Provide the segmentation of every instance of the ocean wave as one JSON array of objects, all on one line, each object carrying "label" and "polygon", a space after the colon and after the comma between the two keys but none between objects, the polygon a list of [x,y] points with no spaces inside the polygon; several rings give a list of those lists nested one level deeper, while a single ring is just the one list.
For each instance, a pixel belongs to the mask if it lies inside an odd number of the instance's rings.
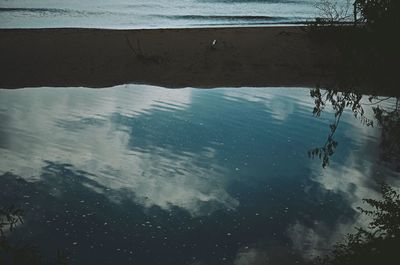
[{"label": "ocean wave", "polygon": [[49,8],[4,8],[0,7],[0,12],[43,12],[62,13],[67,13],[71,11],[67,9]]},{"label": "ocean wave", "polygon": [[203,20],[212,21],[219,20],[217,21],[226,20],[235,21],[239,20],[250,21],[259,21],[276,20],[280,20],[287,19],[283,17],[265,16],[252,16],[244,15],[246,16],[236,15],[152,15],[155,17],[171,19],[176,20]]},{"label": "ocean wave", "polygon": [[275,3],[294,4],[302,4],[310,2],[312,2],[312,0],[289,0],[197,0],[200,2],[212,3],[216,2],[225,3],[270,3],[268,4]]},{"label": "ocean wave", "polygon": [[79,14],[103,14],[104,12],[84,11],[76,10],[72,9],[52,8],[18,8],[12,7],[14,8],[8,8],[0,7],[0,13],[5,12],[18,13],[22,12],[29,13],[44,13],[63,14],[74,14],[72,13]]}]

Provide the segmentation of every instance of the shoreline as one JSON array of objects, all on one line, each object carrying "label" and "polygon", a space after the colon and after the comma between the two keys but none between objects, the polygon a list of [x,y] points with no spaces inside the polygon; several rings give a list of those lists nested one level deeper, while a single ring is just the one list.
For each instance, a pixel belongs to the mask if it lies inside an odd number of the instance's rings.
[{"label": "shoreline", "polygon": [[255,23],[227,24],[222,23],[218,24],[195,24],[191,26],[180,26],[158,27],[132,27],[128,28],[108,27],[83,27],[79,26],[75,27],[72,26],[68,27],[6,27],[0,27],[0,30],[38,30],[61,29],[68,29],[105,30],[173,30],[196,29],[208,29],[223,28],[227,29],[242,28],[254,28],[285,27],[303,27],[307,25],[309,21],[296,21],[292,22],[279,23],[281,22],[273,23]]},{"label": "shoreline", "polygon": [[0,71],[3,75],[0,79],[0,88],[46,87],[88,87],[97,88],[136,83],[160,86],[171,88],[191,87],[200,88],[227,87],[296,87],[335,86],[337,67],[340,63],[339,52],[333,41],[320,42],[310,37],[305,27],[296,25],[291,26],[268,26],[192,28],[138,29],[131,30],[119,29],[68,28],[13,29],[0,29]]},{"label": "shoreline", "polygon": [[28,28],[0,28],[0,31],[37,31],[60,30],[85,30],[108,31],[159,31],[167,31],[182,30],[180,31],[189,30],[206,30],[223,29],[227,30],[242,29],[257,29],[261,28],[265,29],[274,28],[292,28],[299,27],[304,28],[307,24],[304,22],[294,22],[293,24],[289,23],[281,24],[283,23],[269,24],[252,24],[232,25],[228,24],[208,25],[203,26],[183,27],[172,27],[136,28],[126,28],[88,27],[49,27],[45,28],[41,27],[35,28],[36,27]]}]

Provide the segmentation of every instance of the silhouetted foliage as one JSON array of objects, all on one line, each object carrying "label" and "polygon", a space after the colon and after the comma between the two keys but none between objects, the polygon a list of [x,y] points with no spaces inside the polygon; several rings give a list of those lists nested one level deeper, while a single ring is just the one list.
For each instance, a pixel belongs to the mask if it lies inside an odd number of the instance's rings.
[{"label": "silhouetted foliage", "polygon": [[7,207],[0,207],[0,238],[4,237],[5,235],[5,231],[8,230],[11,232],[15,227],[19,223],[23,223],[23,214],[22,210],[12,205],[13,206]]},{"label": "silhouetted foliage", "polygon": [[397,170],[400,170],[400,98],[397,98],[395,108],[390,110],[384,109],[378,106],[373,109],[375,117],[379,124],[382,129],[381,140],[381,148],[382,146],[381,158],[385,161],[392,163],[397,164]]},{"label": "silhouetted foliage", "polygon": [[339,143],[334,138],[335,133],[339,125],[343,111],[347,108],[351,110],[355,118],[359,119],[363,125],[368,126],[378,125],[381,130],[381,140],[380,144],[381,152],[380,156],[382,160],[398,166],[400,162],[400,98],[396,98],[396,103],[394,109],[387,110],[378,104],[391,98],[390,97],[382,98],[375,96],[370,96],[368,99],[374,113],[374,120],[365,116],[365,112],[363,106],[367,103],[362,103],[363,95],[355,91],[345,91],[341,92],[336,90],[329,89],[322,93],[319,87],[310,90],[310,95],[314,100],[315,106],[313,110],[313,115],[319,117],[322,112],[329,103],[334,111],[334,121],[329,125],[330,132],[324,145],[312,149],[308,151],[309,157],[313,158],[317,157],[322,160],[322,165],[324,168],[329,165],[330,158],[334,153]]},{"label": "silhouetted foliage", "polygon": [[329,25],[333,26],[334,25],[343,22],[349,22],[351,17],[350,13],[351,5],[350,0],[346,0],[346,3],[336,1],[328,0],[320,0],[314,5],[319,12],[319,17],[315,18],[315,22],[310,23],[316,25]]},{"label": "silhouetted foliage", "polygon": [[6,235],[6,231],[13,232],[17,225],[23,223],[23,210],[14,206],[9,207],[0,207],[0,264],[3,265],[66,265],[67,263],[65,255],[61,252],[57,252],[57,258],[53,261],[49,261],[45,259],[42,255],[40,251],[36,246],[29,244],[24,243],[22,244],[11,243]]},{"label": "silhouetted foliage", "polygon": [[364,87],[369,86],[375,89],[385,90],[390,92],[384,94],[398,95],[397,79],[400,57],[400,39],[396,36],[400,26],[400,1],[396,0],[355,0],[353,6],[354,19],[356,23],[351,23],[352,19],[349,19],[348,5],[339,5],[337,0],[322,0],[317,4],[317,8],[320,12],[320,17],[316,18],[315,22],[310,22],[305,30],[310,33],[310,38],[321,46],[323,44],[332,46],[332,49],[338,51],[338,57],[332,62],[323,62],[335,68],[331,73],[335,81],[328,84],[331,87]]},{"label": "silhouetted foliage", "polygon": [[339,143],[333,138],[339,125],[341,116],[345,108],[350,108],[356,118],[360,119],[363,124],[367,126],[377,125],[382,129],[381,142],[381,159],[394,165],[400,171],[400,140],[399,97],[394,109],[388,110],[378,105],[382,100],[378,97],[369,97],[370,104],[373,105],[374,121],[370,118],[365,117],[361,101],[362,95],[351,88],[361,87],[370,89],[371,94],[378,94],[382,93],[399,96],[398,83],[398,70],[400,58],[399,41],[395,36],[400,23],[400,0],[354,0],[354,18],[359,13],[364,24],[357,27],[337,27],[340,16],[339,14],[348,14],[344,12],[339,12],[337,3],[333,0],[321,0],[319,9],[323,11],[323,20],[328,20],[330,27],[310,26],[310,31],[312,39],[318,42],[332,44],[337,50],[339,55],[336,62],[330,62],[334,67],[335,83],[329,85],[330,89],[322,96],[319,87],[311,91],[311,96],[315,102],[314,115],[319,116],[326,104],[330,103],[335,111],[335,120],[330,126],[330,132],[325,143],[320,147],[313,148],[308,153],[310,157],[317,157],[321,159],[323,168],[327,166]]},{"label": "silhouetted foliage", "polygon": [[360,102],[363,96],[352,91],[342,92],[334,90],[326,90],[322,96],[321,91],[318,87],[310,91],[310,95],[314,100],[315,106],[313,110],[313,115],[319,117],[319,116],[329,102],[335,112],[334,117],[335,117],[334,122],[330,124],[330,132],[324,145],[321,147],[314,148],[308,151],[308,155],[313,158],[318,156],[322,161],[322,166],[325,168],[329,163],[330,158],[334,153],[338,145],[338,142],[334,140],[335,133],[339,125],[342,114],[346,107],[351,108],[354,116],[362,121],[362,123],[368,126],[373,126],[373,121],[365,117],[363,109]]},{"label": "silhouetted foliage", "polygon": [[396,27],[399,25],[400,13],[400,1],[396,0],[355,0],[355,7],[361,14],[362,20],[366,22],[368,26],[375,28],[380,27]]},{"label": "silhouetted foliage", "polygon": [[386,237],[396,238],[400,239],[400,194],[398,193],[392,188],[386,184],[382,184],[381,188],[383,200],[380,201],[371,199],[364,199],[363,201],[367,203],[374,208],[371,210],[366,210],[360,207],[357,208],[363,213],[373,218],[372,222],[369,223],[369,228],[373,230],[375,234],[379,232],[379,236]]},{"label": "silhouetted foliage", "polygon": [[398,264],[400,256],[399,248],[400,244],[400,194],[384,183],[381,188],[383,200],[365,199],[363,201],[373,208],[371,210],[358,207],[362,214],[366,214],[372,218],[367,228],[356,228],[357,232],[353,234],[348,234],[345,240],[335,245],[331,253],[324,257],[319,257],[312,264],[319,265],[337,265],[380,264]]},{"label": "silhouetted foliage", "polygon": [[353,4],[348,0],[344,3],[336,0],[319,0],[316,5],[317,10],[319,10],[320,16],[315,19],[323,24],[333,25],[345,21],[350,21],[351,16],[350,13],[350,7],[353,6],[353,18],[354,22],[364,22],[369,28],[375,29],[385,27],[393,28],[399,26],[400,16],[400,2],[397,0],[353,0]]}]

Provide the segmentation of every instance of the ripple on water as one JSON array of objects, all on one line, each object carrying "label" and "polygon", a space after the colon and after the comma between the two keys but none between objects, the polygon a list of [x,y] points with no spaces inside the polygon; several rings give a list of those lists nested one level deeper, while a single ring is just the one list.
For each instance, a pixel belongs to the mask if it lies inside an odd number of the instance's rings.
[{"label": "ripple on water", "polygon": [[[313,103],[308,89],[270,88],[225,88],[208,90],[192,89],[168,89],[142,85],[127,85],[107,89],[55,88],[0,90],[0,173],[0,185],[7,188],[0,193],[0,200],[25,205],[27,222],[23,229],[34,231],[26,234],[43,249],[79,247],[74,253],[75,264],[84,264],[88,260],[95,259],[97,265],[110,256],[122,264],[132,261],[128,257],[135,256],[138,264],[159,264],[160,258],[170,264],[192,264],[194,256],[202,264],[221,264],[228,261],[235,265],[246,257],[268,257],[272,245],[282,250],[278,256],[287,256],[294,260],[311,250],[301,243],[311,244],[309,234],[325,247],[350,230],[359,220],[354,209],[366,195],[376,196],[376,187],[371,178],[378,171],[396,175],[381,165],[377,153],[380,135],[376,128],[365,127],[348,112],[344,113],[336,135],[339,145],[328,169],[322,169],[320,160],[307,158],[307,151],[311,148],[323,145],[329,133],[329,125],[334,117],[329,109],[318,118],[312,116]],[[58,242],[56,247],[40,242]]]}]

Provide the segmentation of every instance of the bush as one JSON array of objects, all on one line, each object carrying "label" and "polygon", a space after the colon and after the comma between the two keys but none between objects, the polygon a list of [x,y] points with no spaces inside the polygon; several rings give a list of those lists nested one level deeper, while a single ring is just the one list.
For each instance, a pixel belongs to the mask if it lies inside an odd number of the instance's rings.
[{"label": "bush", "polygon": [[399,25],[400,5],[400,0],[355,0],[355,7],[361,14],[363,19],[369,26],[378,27],[383,26],[388,27],[397,26]]},{"label": "bush", "polygon": [[367,228],[357,228],[357,232],[353,234],[349,234],[344,242],[337,243],[330,255],[322,258],[317,258],[312,265],[372,265],[383,264],[387,265],[398,264],[400,257],[399,249],[400,239],[400,194],[388,185],[382,184],[382,200],[363,199],[373,210],[366,210],[362,208],[358,208],[362,213],[371,217],[372,219]]}]

